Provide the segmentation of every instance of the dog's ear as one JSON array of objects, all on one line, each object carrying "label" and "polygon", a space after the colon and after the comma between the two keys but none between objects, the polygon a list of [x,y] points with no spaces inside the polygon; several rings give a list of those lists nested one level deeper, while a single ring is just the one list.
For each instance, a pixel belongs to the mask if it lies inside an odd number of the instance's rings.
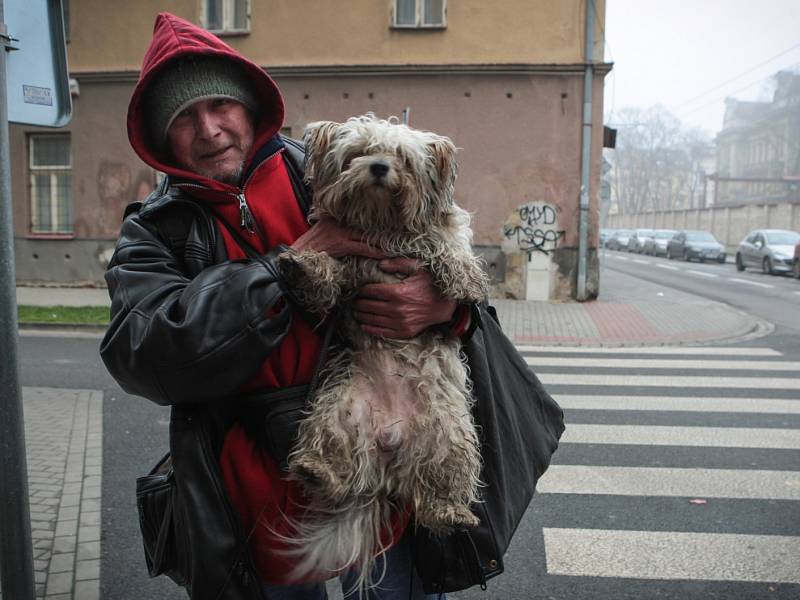
[{"label": "dog's ear", "polygon": [[447,137],[435,135],[428,144],[429,151],[432,158],[436,179],[434,182],[435,187],[442,192],[443,196],[447,198],[451,201],[457,172],[456,148],[452,141]]},{"label": "dog's ear", "polygon": [[312,181],[320,168],[320,163],[327,151],[335,135],[340,123],[329,121],[319,121],[308,124],[305,129],[303,137],[306,148],[306,165],[305,176],[307,180]]}]

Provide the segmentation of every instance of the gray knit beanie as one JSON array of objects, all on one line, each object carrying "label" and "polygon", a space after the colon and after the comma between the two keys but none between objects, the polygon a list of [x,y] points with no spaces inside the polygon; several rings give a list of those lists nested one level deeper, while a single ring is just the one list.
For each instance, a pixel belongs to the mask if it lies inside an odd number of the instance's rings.
[{"label": "gray knit beanie", "polygon": [[257,105],[257,98],[244,70],[231,60],[215,56],[199,55],[181,59],[163,69],[149,85],[144,99],[145,119],[151,142],[158,151],[166,150],[167,130],[179,113],[196,101],[217,97],[227,97],[238,101],[255,113]]}]

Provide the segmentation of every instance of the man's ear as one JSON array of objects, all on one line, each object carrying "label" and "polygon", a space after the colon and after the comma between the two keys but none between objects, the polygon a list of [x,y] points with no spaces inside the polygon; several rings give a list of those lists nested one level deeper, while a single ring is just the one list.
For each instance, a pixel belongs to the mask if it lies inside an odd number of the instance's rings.
[{"label": "man's ear", "polygon": [[309,182],[313,182],[314,178],[318,175],[322,166],[322,161],[328,150],[338,128],[340,123],[329,121],[319,121],[308,124],[305,129],[303,137],[306,148],[306,164],[305,177]]},{"label": "man's ear", "polygon": [[429,151],[432,158],[436,181],[434,181],[435,187],[443,192],[444,196],[452,200],[452,196],[457,172],[456,148],[452,141],[447,137],[435,135],[428,144]]}]

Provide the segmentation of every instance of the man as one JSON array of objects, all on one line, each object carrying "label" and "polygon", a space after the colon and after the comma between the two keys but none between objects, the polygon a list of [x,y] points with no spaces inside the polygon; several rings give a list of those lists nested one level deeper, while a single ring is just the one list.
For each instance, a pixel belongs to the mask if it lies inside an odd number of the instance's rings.
[{"label": "man", "polygon": [[[323,350],[322,327],[306,316],[285,287],[274,265],[277,254],[287,248],[324,250],[335,257],[356,254],[380,259],[381,269],[404,276],[402,283],[365,285],[354,304],[355,315],[366,332],[396,338],[411,338],[426,328],[448,323],[455,336],[464,332],[470,312],[441,297],[428,275],[409,260],[383,258],[353,233],[324,220],[309,227],[294,145],[278,135],[284,116],[283,100],[273,81],[263,71],[208,32],[165,12],[159,16],[128,111],[128,135],[133,148],[146,163],[168,175],[160,187],[143,204],[130,207],[106,277],[112,301],[112,321],[100,349],[108,370],[126,391],[172,407],[170,430],[171,475],[142,479],[138,498],[150,574],[165,573],[187,587],[192,598],[325,599],[323,583],[287,581],[292,562],[280,540],[292,534],[287,519],[302,517],[302,489],[283,478],[274,442],[284,434],[279,420],[264,417],[272,401],[303,403]],[[412,565],[408,537],[402,538],[410,516],[398,513],[392,524],[393,539],[401,539],[384,557],[386,570],[382,585],[369,596],[377,600],[426,597]],[[350,586],[347,572],[342,576],[345,592]]]}]

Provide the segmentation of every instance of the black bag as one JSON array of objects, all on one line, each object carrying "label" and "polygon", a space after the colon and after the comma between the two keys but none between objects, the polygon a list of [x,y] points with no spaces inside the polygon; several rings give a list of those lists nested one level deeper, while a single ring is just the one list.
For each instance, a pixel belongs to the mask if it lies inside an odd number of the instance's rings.
[{"label": "black bag", "polygon": [[484,304],[472,311],[473,320],[478,323],[474,333],[464,346],[476,401],[473,412],[480,437],[483,465],[481,480],[486,486],[481,489],[482,499],[471,508],[482,522],[476,528],[457,532],[447,537],[439,537],[424,528],[418,529],[415,541],[416,567],[427,593],[453,592],[476,585],[486,588],[486,580],[503,572],[503,558],[513,535],[533,496],[536,483],[548,467],[564,430],[563,411],[543,387],[539,380],[501,328],[493,307]]},{"label": "black bag", "polygon": [[188,543],[179,543],[179,536],[183,535],[178,525],[178,508],[176,487],[170,454],[168,452],[148,475],[136,479],[137,506],[148,572],[151,578],[165,573],[179,585],[185,585],[189,566]]}]

